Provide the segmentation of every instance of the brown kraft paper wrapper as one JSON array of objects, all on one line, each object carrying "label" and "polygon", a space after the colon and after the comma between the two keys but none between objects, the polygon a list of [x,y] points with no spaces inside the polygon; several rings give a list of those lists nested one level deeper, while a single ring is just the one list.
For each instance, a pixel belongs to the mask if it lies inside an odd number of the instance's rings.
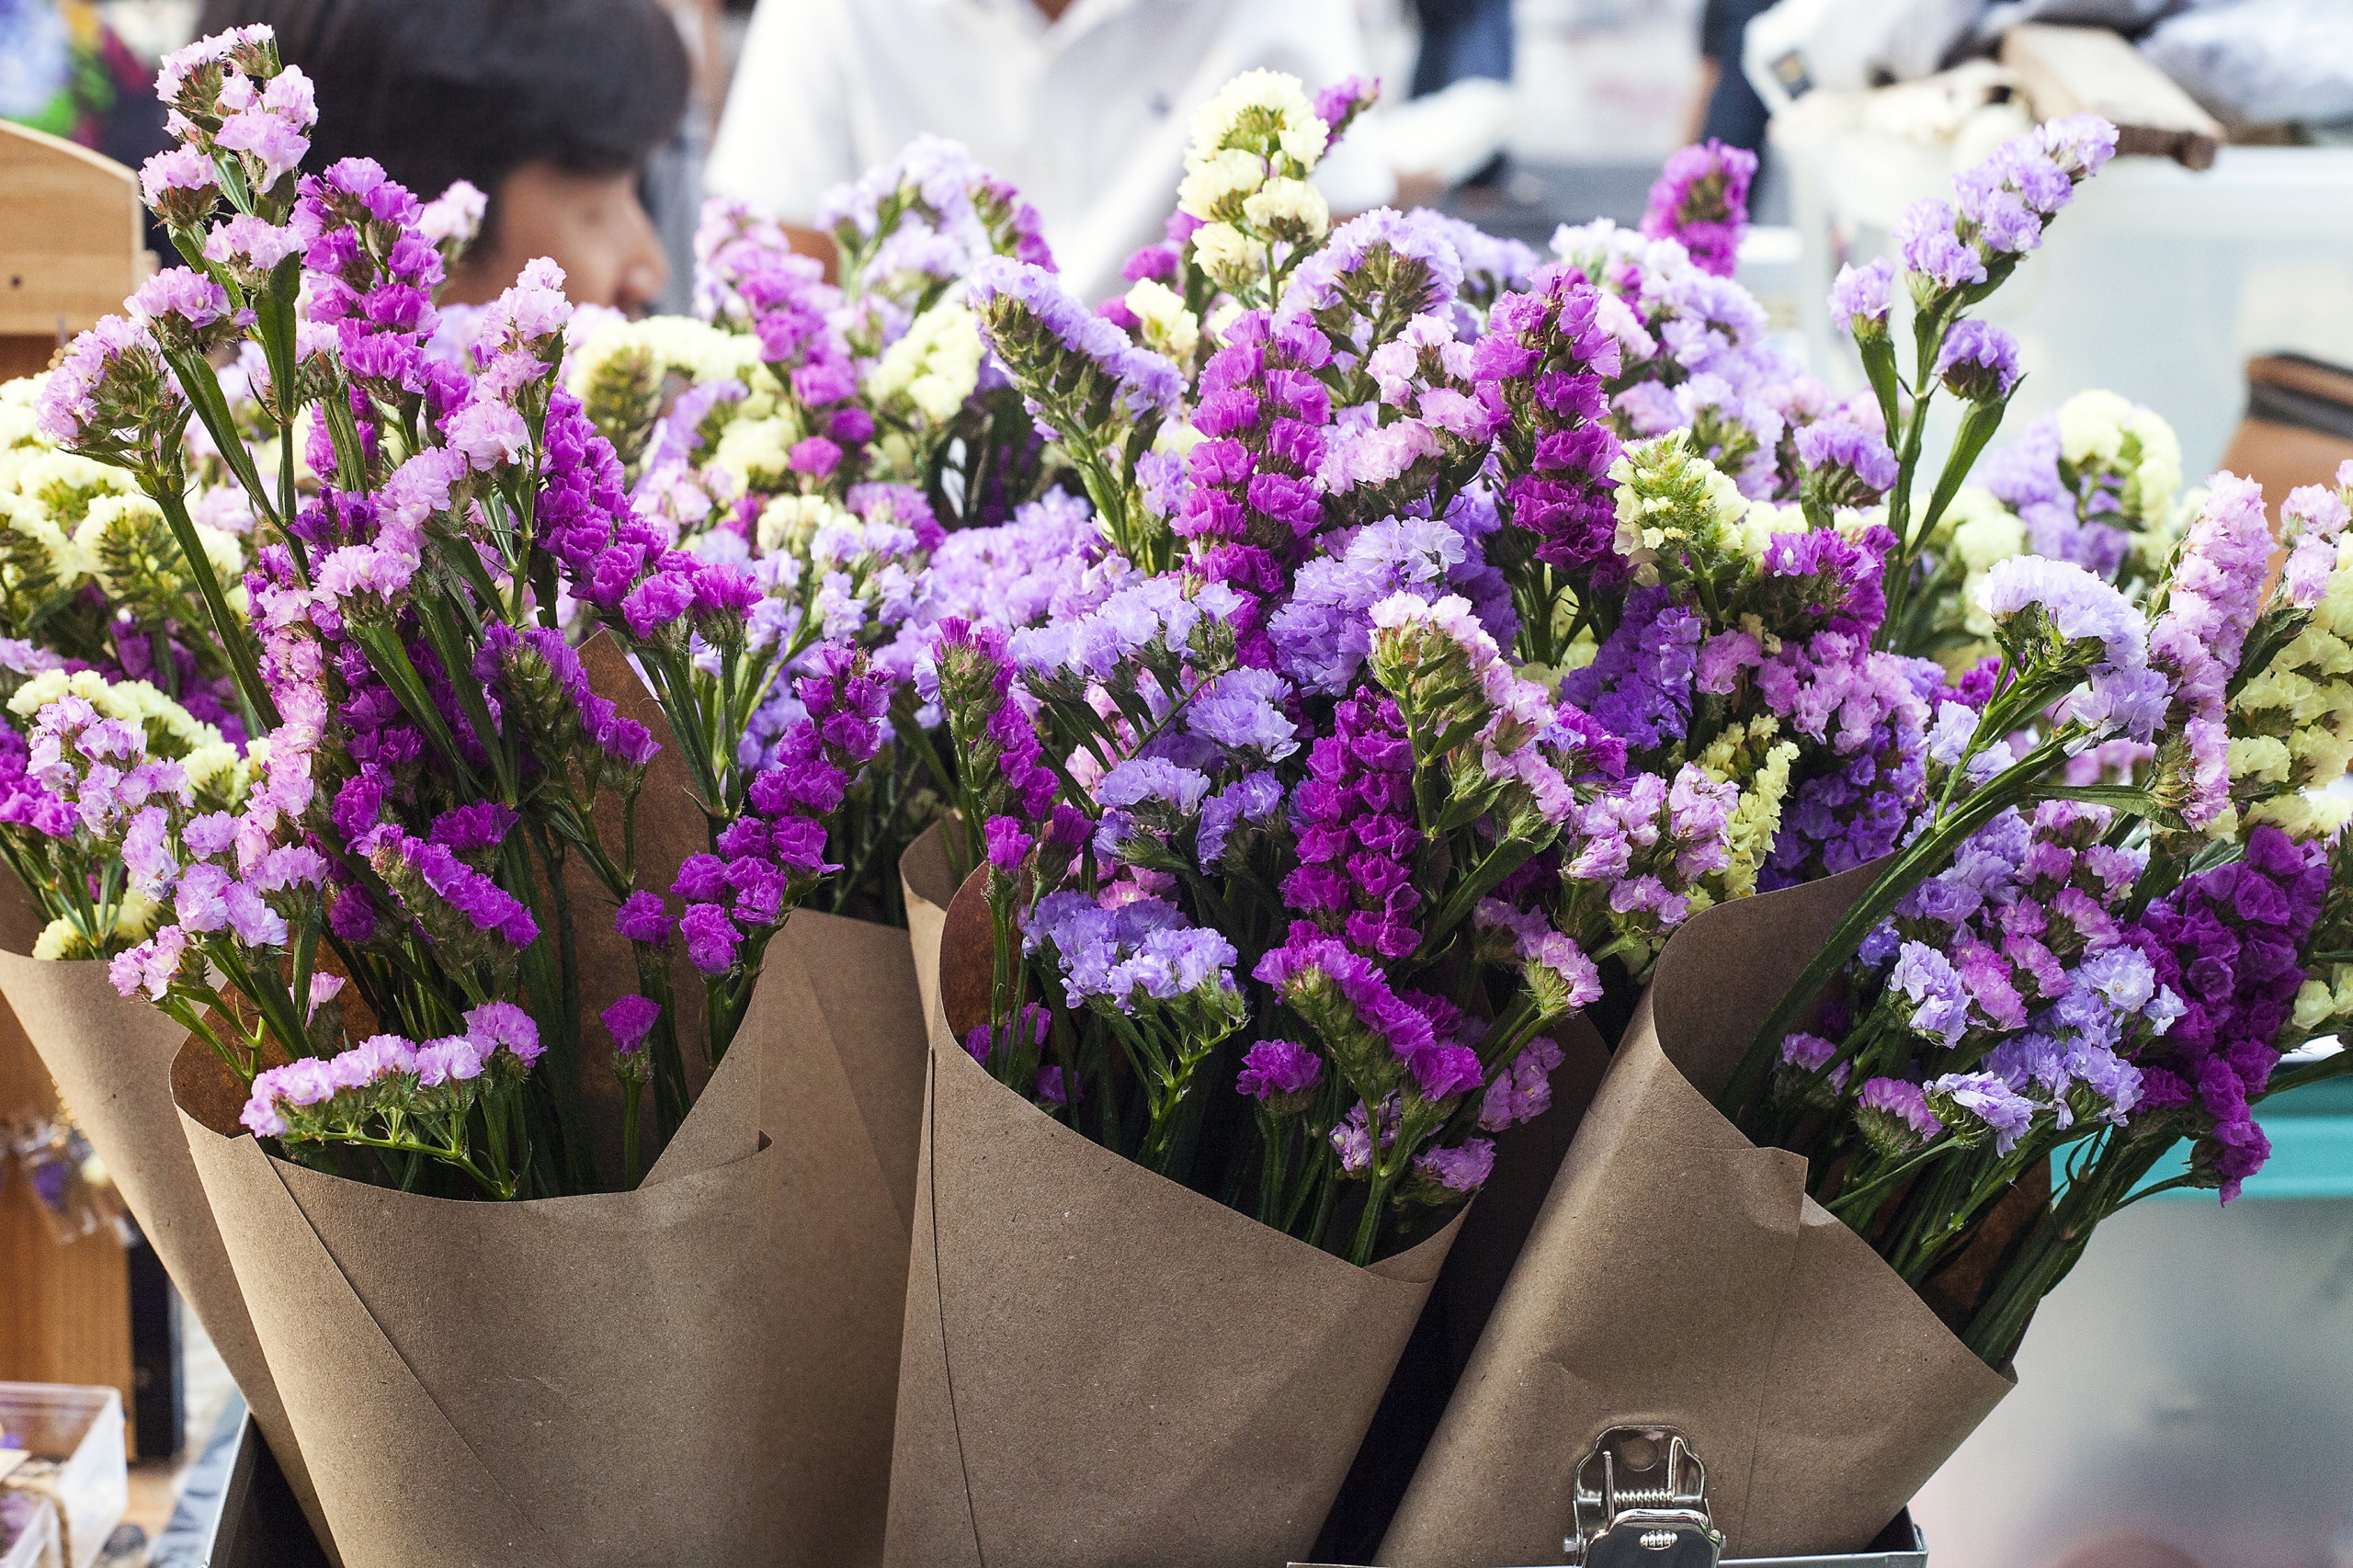
[{"label": "brown kraft paper wrapper", "polygon": [[1370,1269],[1356,1267],[1126,1161],[1063,1127],[996,1083],[952,1039],[936,993],[945,911],[955,888],[937,833],[910,849],[903,869],[932,1044],[908,1290],[885,1562],[892,1568],[1276,1568],[1310,1547],[1447,1252],[1455,1226]]},{"label": "brown kraft paper wrapper", "polygon": [[184,1131],[324,1509],[351,1568],[636,1564],[872,1564],[881,1554],[907,1230],[900,1199],[914,1190],[911,1072],[887,1048],[912,1057],[915,1006],[902,937],[858,923],[797,915],[775,942],[744,1030],[669,1146],[638,1191],[508,1203],[449,1201],[362,1185],[271,1158],[226,1119],[240,1093],[199,1041],[185,1046],[174,1072]]},{"label": "brown kraft paper wrapper", "polygon": [[1377,1558],[1395,1568],[1557,1562],[1571,1522],[1575,1468],[1603,1430],[1622,1424],[1665,1424],[1683,1431],[1705,1464],[1711,1511],[1733,1557],[1860,1551],[2008,1391],[2014,1380],[1982,1364],[1864,1241],[1805,1195],[1802,1157],[1753,1145],[1711,1104],[1760,1023],[1878,869],[1871,868],[1703,911],[1671,939]]},{"label": "brown kraft paper wrapper", "polygon": [[23,956],[40,932],[39,919],[12,876],[0,960],[0,992],[57,1085],[69,1113],[100,1156],[132,1215],[227,1366],[313,1528],[333,1553],[317,1498],[172,1107],[171,1063],[187,1032],[152,1005],[117,994],[102,960],[49,961]]}]

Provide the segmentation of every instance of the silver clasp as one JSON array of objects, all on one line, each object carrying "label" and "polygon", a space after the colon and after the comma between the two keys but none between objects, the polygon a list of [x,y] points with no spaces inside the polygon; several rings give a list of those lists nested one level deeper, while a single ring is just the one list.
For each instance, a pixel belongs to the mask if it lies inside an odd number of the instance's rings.
[{"label": "silver clasp", "polygon": [[1701,1460],[1680,1433],[1664,1426],[1620,1426],[1604,1432],[1577,1470],[1573,1531],[1563,1541],[1568,1562],[1579,1568],[1718,1568],[1724,1540],[1712,1525],[1705,1495],[1705,1471]]}]

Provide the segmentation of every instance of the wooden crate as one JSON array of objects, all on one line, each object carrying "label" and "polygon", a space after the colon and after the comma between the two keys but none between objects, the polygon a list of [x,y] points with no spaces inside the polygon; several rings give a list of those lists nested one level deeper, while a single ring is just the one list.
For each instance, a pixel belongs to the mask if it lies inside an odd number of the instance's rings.
[{"label": "wooden crate", "polygon": [[[121,309],[123,300],[150,270],[135,172],[65,141],[0,121],[0,379],[38,372],[69,335]],[[127,1409],[133,1396],[126,1256],[111,1235],[95,1234],[65,1246],[57,1244],[28,1189],[12,1169],[0,1199],[0,1380],[110,1386],[119,1389]],[[0,1117],[56,1109],[55,1089],[12,1013],[0,1003]],[[37,928],[0,930],[0,939],[17,951],[27,951]]]},{"label": "wooden crate", "polygon": [[123,301],[153,267],[146,248],[137,173],[67,141],[0,121],[0,380],[32,373],[45,367],[59,346],[105,314],[120,312]]}]

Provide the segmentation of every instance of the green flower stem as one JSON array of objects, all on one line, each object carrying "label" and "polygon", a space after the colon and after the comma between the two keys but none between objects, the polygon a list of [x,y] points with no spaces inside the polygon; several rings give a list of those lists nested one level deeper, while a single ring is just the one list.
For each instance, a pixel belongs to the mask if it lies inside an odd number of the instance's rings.
[{"label": "green flower stem", "polygon": [[623,1074],[622,1078],[623,1096],[622,1115],[622,1191],[635,1191],[642,1178],[639,1142],[639,1120],[642,1083],[634,1074]]},{"label": "green flower stem", "polygon": [[142,475],[148,494],[155,501],[185,557],[189,574],[194,579],[225,653],[254,733],[276,730],[281,720],[260,673],[255,650],[246,628],[231,610],[176,485],[155,476]]}]

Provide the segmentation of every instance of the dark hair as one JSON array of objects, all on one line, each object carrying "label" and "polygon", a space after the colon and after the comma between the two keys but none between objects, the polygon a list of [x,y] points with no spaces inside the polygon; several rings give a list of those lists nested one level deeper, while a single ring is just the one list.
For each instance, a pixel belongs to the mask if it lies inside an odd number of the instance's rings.
[{"label": "dark hair", "polygon": [[281,59],[301,67],[314,81],[320,117],[306,165],[317,169],[346,156],[372,156],[398,181],[426,199],[462,177],[494,197],[506,176],[526,164],[544,161],[583,175],[618,173],[632,168],[676,131],[687,104],[690,67],[676,26],[656,0],[203,0],[203,31],[264,21],[276,29]]}]

